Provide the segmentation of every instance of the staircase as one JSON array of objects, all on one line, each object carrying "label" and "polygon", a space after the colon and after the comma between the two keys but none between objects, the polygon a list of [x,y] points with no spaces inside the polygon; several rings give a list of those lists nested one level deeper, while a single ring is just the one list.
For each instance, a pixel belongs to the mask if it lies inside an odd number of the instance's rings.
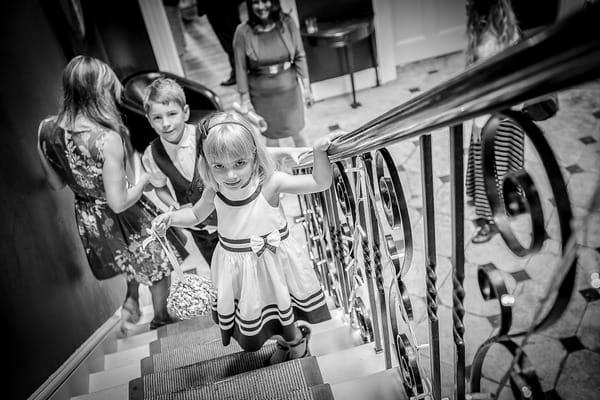
[{"label": "staircase", "polygon": [[103,370],[89,374],[89,393],[70,398],[74,400],[209,399],[320,399],[406,399],[397,365],[386,371],[383,353],[375,354],[373,343],[363,343],[359,331],[351,327],[340,309],[332,309],[332,320],[310,326],[313,333],[310,340],[311,357],[270,366],[263,366],[275,349],[274,342],[270,341],[257,352],[244,352],[234,341],[227,347],[222,346],[218,328],[208,316],[184,321],[149,331],[149,322],[152,318],[152,307],[145,306],[141,320],[127,337],[116,339],[116,351],[104,355]]}]

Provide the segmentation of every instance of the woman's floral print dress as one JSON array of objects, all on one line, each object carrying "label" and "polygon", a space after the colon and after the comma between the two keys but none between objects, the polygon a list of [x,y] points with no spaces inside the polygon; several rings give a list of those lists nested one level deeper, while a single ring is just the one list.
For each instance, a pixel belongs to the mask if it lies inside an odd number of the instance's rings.
[{"label": "woman's floral print dress", "polygon": [[[75,194],[75,213],[80,237],[92,271],[98,279],[106,279],[124,271],[128,280],[134,279],[143,284],[150,285],[170,274],[171,266],[163,250],[157,242],[153,241],[144,249],[141,244],[148,236],[147,230],[158,211],[151,202],[143,198],[125,211],[118,214],[112,211],[107,203],[102,177],[104,159],[103,150],[107,129],[90,125],[91,128],[79,131],[69,131],[58,126],[52,117],[43,121],[40,128],[40,145],[48,160]],[[171,232],[167,236],[178,254],[185,257],[187,254],[177,236]]]}]

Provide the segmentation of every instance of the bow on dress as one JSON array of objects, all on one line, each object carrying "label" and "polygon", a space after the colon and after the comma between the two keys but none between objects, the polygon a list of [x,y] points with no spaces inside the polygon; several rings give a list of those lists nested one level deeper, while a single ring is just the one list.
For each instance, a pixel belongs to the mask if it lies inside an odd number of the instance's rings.
[{"label": "bow on dress", "polygon": [[250,246],[252,250],[256,255],[260,257],[265,250],[269,249],[274,255],[281,242],[280,232],[277,229],[265,236],[253,235],[250,238]]}]

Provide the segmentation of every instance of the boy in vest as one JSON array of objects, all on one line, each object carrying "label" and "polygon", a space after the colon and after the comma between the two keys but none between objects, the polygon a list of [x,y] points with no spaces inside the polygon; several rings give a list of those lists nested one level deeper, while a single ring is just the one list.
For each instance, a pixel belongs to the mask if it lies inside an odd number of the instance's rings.
[{"label": "boy in vest", "polygon": [[[190,114],[183,89],[177,82],[168,78],[159,78],[151,83],[146,90],[143,105],[148,121],[159,137],[151,142],[144,152],[142,160],[158,198],[168,207],[178,208],[190,206],[199,200],[204,189],[204,185],[196,169],[196,160],[200,155],[199,148],[200,138],[196,126],[187,124]],[[218,235],[216,231],[216,215],[214,211],[206,220],[190,230],[193,240],[210,267],[213,252],[218,242]],[[277,158],[289,157],[296,161],[300,154],[310,148],[284,148],[268,148],[271,155]],[[175,195],[174,199],[170,187]]]}]

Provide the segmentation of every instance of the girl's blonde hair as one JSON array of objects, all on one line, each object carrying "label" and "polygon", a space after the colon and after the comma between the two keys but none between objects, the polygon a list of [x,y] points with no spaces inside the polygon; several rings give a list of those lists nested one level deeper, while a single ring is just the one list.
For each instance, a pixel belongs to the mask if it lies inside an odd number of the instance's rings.
[{"label": "girl's blonde hair", "polygon": [[202,137],[201,156],[198,161],[198,167],[200,175],[206,185],[218,192],[218,185],[210,170],[210,164],[228,160],[244,158],[252,159],[255,168],[254,172],[259,178],[261,183],[269,179],[274,171],[274,162],[267,152],[264,144],[260,141],[258,129],[243,116],[235,112],[216,112],[204,118],[199,124],[200,133]]}]

